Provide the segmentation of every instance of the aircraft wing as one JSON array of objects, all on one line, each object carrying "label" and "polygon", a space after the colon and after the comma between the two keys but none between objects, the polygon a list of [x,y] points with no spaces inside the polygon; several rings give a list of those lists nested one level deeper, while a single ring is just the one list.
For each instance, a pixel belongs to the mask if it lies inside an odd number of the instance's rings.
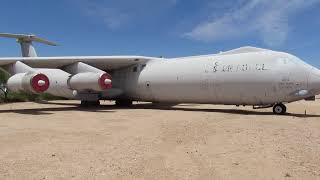
[{"label": "aircraft wing", "polygon": [[130,66],[136,64],[141,63],[145,63],[151,60],[164,60],[161,58],[150,57],[138,56],[70,56],[66,57],[24,57],[4,58],[0,58],[0,66],[4,66],[15,62],[20,61],[34,68],[58,68],[78,62],[82,62],[100,69],[103,70],[115,70]]}]

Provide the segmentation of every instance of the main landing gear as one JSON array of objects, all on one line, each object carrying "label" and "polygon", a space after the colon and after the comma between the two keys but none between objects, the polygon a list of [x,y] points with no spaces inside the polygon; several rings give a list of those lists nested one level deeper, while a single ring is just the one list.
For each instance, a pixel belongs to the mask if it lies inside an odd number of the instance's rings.
[{"label": "main landing gear", "polygon": [[274,105],[273,108],[273,113],[278,115],[282,115],[285,114],[287,109],[285,105],[281,103],[278,103]]},{"label": "main landing gear", "polygon": [[98,100],[94,101],[90,101],[82,100],[81,103],[81,105],[79,106],[84,107],[95,107],[100,106],[100,101]]}]

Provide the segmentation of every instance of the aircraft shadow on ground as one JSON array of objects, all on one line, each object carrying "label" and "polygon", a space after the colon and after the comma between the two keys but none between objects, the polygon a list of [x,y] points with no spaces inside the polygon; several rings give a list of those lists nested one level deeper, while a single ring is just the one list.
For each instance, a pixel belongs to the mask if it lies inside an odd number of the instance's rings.
[{"label": "aircraft shadow on ground", "polygon": [[[254,115],[273,116],[278,116],[272,113],[274,112],[261,112],[253,110],[232,109],[212,109],[194,108],[176,107],[172,107],[158,106],[150,104],[137,104],[139,105],[135,105],[131,108],[138,109],[150,109],[169,110],[180,111],[199,112],[207,112],[222,113],[231,114],[250,115]],[[286,113],[286,114],[282,116],[302,117],[305,118],[320,117],[320,115],[308,114],[304,114],[290,113]]]},{"label": "aircraft shadow on ground", "polygon": [[[229,114],[250,115],[272,116],[276,116],[271,112],[263,112],[254,110],[232,109],[212,109],[196,108],[192,108],[196,105],[179,105],[178,107],[174,106],[161,105],[149,103],[145,104],[137,104],[130,107],[124,108],[113,105],[102,105],[98,107],[89,107],[85,108],[83,107],[79,107],[79,103],[69,103],[49,102],[41,103],[41,104],[60,105],[63,107],[50,107],[44,108],[22,109],[0,110],[0,114],[3,113],[13,113],[33,115],[49,115],[54,114],[54,112],[72,111],[91,112],[103,113],[114,112],[118,109],[150,109],[179,111],[198,112],[203,112],[222,113]],[[284,116],[298,117],[303,118],[307,118],[320,117],[320,115],[308,114],[287,113]]]},{"label": "aircraft shadow on ground", "polygon": [[3,113],[13,113],[31,115],[50,115],[55,113],[53,112],[67,112],[74,111],[87,112],[106,113],[114,112],[113,110],[109,109],[103,108],[103,106],[99,107],[95,107],[85,108],[79,107],[79,105],[78,104],[62,103],[40,103],[43,104],[61,105],[65,106],[67,105],[70,107],[52,107],[42,108],[22,109],[14,109],[0,110],[0,114]]}]

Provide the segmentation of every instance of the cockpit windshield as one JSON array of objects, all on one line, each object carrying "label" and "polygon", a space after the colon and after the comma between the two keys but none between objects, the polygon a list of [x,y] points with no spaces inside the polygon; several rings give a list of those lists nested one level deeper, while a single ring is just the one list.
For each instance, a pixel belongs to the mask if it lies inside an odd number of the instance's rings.
[{"label": "cockpit windshield", "polygon": [[294,63],[298,65],[298,66],[302,66],[310,70],[317,70],[316,68],[303,61],[299,58],[295,56],[291,55],[288,55],[288,58],[287,58],[289,61]]}]

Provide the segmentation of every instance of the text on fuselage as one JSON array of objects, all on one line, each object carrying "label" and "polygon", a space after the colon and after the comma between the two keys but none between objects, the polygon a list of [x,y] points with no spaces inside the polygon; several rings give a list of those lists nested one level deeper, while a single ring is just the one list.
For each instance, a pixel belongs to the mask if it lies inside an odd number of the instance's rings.
[{"label": "text on fuselage", "polygon": [[266,71],[269,69],[267,69],[265,64],[241,64],[233,65],[229,64],[225,65],[220,63],[221,62],[214,62],[212,68],[211,68],[213,73],[220,72],[241,72],[258,71]]}]

